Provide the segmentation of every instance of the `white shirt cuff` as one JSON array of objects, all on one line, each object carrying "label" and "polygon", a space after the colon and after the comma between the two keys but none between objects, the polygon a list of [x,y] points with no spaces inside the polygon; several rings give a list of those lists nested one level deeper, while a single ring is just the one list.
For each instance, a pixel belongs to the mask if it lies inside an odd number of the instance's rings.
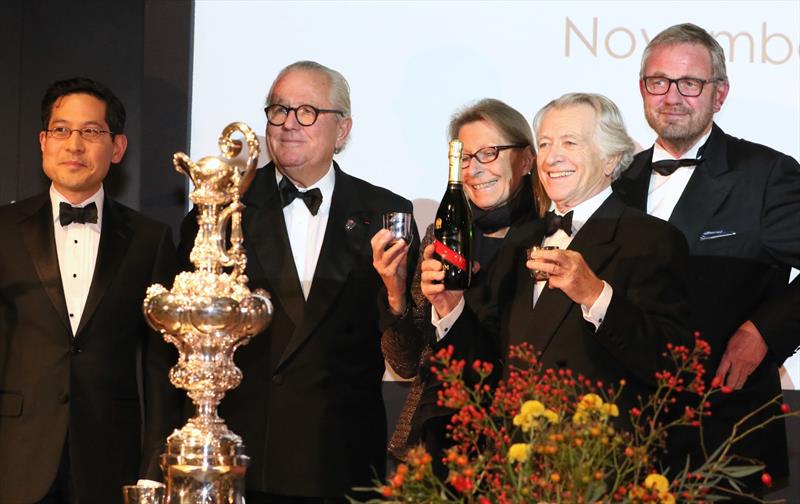
[{"label": "white shirt cuff", "polygon": [[457,305],[448,314],[443,317],[439,317],[435,308],[432,307],[431,312],[431,322],[436,329],[436,334],[437,342],[444,338],[460,316],[465,306],[464,298],[462,297]]},{"label": "white shirt cuff", "polygon": [[602,291],[592,306],[587,308],[586,305],[581,305],[581,308],[584,319],[594,325],[596,332],[604,320],[613,295],[613,289],[607,282],[603,281],[604,286]]}]

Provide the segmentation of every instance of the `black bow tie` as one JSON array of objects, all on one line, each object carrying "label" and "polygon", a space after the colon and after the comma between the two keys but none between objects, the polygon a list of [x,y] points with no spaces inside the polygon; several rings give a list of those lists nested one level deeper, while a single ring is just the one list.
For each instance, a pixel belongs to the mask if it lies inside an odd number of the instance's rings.
[{"label": "black bow tie", "polygon": [[59,208],[59,221],[62,226],[66,226],[74,222],[82,224],[89,223],[97,223],[98,216],[96,203],[92,202],[83,207],[75,207],[65,202],[61,202]]},{"label": "black bow tie", "polygon": [[307,191],[302,192],[297,189],[288,178],[284,176],[279,183],[279,191],[283,208],[288,205],[297,198],[302,199],[312,215],[316,215],[322,202],[323,197],[319,188],[315,188]]},{"label": "black bow tie", "polygon": [[668,176],[675,172],[679,167],[699,165],[704,159],[664,159],[666,160],[657,161],[652,163],[652,170],[663,176]]},{"label": "black bow tie", "polygon": [[558,229],[562,229],[568,236],[572,236],[572,228],[573,210],[563,216],[559,216],[553,211],[547,211],[544,217],[545,221],[545,232],[546,236],[552,236]]}]

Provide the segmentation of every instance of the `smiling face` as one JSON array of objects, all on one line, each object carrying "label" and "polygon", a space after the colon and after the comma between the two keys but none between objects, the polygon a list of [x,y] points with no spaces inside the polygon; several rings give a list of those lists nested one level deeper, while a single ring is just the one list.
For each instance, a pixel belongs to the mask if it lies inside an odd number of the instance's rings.
[{"label": "smiling face", "polygon": [[[475,158],[471,158],[468,166],[462,170],[465,190],[469,198],[475,205],[484,210],[490,210],[504,205],[519,189],[523,176],[530,171],[533,163],[533,155],[530,148],[503,149],[494,161],[484,164],[478,162]],[[473,154],[484,147],[508,145],[514,143],[503,136],[501,132],[491,123],[484,120],[464,124],[458,131],[458,139],[462,141],[465,154]]]},{"label": "smiling face", "polygon": [[[280,126],[275,126],[268,123],[266,134],[270,156],[281,171],[295,181],[306,187],[314,183],[324,176],[331,164],[335,150],[343,146],[349,133],[352,122],[350,118],[342,118],[336,113],[320,113],[312,126],[303,126],[298,123],[294,112],[290,112],[284,124]],[[268,104],[278,104],[293,108],[302,105],[310,105],[319,109],[335,109],[330,99],[331,91],[327,76],[321,72],[306,70],[291,70],[279,78],[273,87]]]},{"label": "smiling face", "polygon": [[[665,95],[653,95],[647,92],[640,80],[640,90],[643,100],[645,115],[648,123],[659,136],[658,142],[674,156],[679,157],[691,148],[711,127],[714,113],[720,111],[728,92],[729,86],[727,81],[705,84],[702,93],[696,97],[685,97],[678,92],[676,84],[672,84]],[[711,57],[707,49],[699,44],[682,43],[673,45],[653,47],[644,67],[644,75],[665,77],[671,79],[690,77],[705,80],[714,78]]]},{"label": "smiling face", "polygon": [[[43,131],[39,135],[43,169],[57,191],[74,204],[80,203],[94,194],[100,187],[109,170],[111,163],[118,163],[123,157],[128,141],[124,135],[118,134],[112,139],[110,134],[102,134],[98,139],[91,141],[84,140],[77,131],[73,131],[69,138],[61,140],[50,137]],[[109,127],[105,119],[106,105],[102,100],[87,94],[69,94],[60,98],[53,104],[48,129],[58,126],[73,129],[96,128],[108,131]]]},{"label": "smiling face", "polygon": [[536,134],[537,142],[537,164],[538,174],[546,192],[561,213],[565,213],[584,201],[597,194],[610,185],[616,159],[604,160],[595,140],[598,115],[592,106],[580,104],[551,109],[544,114]]}]

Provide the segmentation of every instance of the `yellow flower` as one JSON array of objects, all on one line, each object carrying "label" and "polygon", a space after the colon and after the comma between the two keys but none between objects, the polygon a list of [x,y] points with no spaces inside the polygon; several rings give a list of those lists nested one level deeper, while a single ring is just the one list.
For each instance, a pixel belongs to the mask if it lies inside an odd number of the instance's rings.
[{"label": "yellow flower", "polygon": [[594,393],[590,393],[583,396],[578,405],[578,410],[585,410],[598,409],[602,406],[604,402],[601,397]]},{"label": "yellow flower", "polygon": [[517,443],[510,446],[508,453],[508,457],[509,461],[514,462],[525,462],[530,456],[530,446],[525,443]]},{"label": "yellow flower", "polygon": [[521,410],[521,414],[536,417],[541,416],[545,411],[545,406],[541,402],[534,400],[530,400],[522,404]]},{"label": "yellow flower", "polygon": [[583,424],[587,422],[588,418],[586,414],[579,410],[580,411],[576,411],[572,418],[572,420],[573,424],[578,425],[579,425]]},{"label": "yellow flower", "polygon": [[610,403],[606,403],[601,406],[601,411],[604,415],[608,416],[617,417],[619,416],[619,410],[616,404]]},{"label": "yellow flower", "polygon": [[544,411],[543,415],[550,423],[554,424],[559,423],[559,415],[552,410],[548,409]]},{"label": "yellow flower", "polygon": [[654,473],[647,476],[644,483],[645,488],[657,490],[660,493],[666,493],[669,488],[669,482],[667,478],[662,475],[657,473]]}]

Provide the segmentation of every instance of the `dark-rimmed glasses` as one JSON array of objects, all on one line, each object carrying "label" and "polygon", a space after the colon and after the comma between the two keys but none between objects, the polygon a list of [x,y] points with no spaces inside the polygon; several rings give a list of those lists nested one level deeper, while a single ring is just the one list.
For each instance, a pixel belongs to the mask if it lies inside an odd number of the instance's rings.
[{"label": "dark-rimmed glasses", "polygon": [[488,146],[480,149],[473,154],[462,154],[462,167],[466,167],[470,162],[473,157],[482,164],[487,164],[495,161],[498,157],[500,152],[507,149],[525,148],[528,145],[520,144],[514,144],[512,145]]},{"label": "dark-rimmed glasses", "polygon": [[90,142],[97,141],[105,134],[114,135],[111,131],[99,129],[100,128],[84,128],[72,129],[67,127],[59,126],[44,130],[49,137],[60,140],[64,140],[70,138],[73,132],[78,132],[82,139]]},{"label": "dark-rimmed glasses", "polygon": [[702,94],[703,90],[705,84],[722,81],[723,79],[719,78],[703,79],[687,77],[683,77],[678,79],[671,79],[660,76],[646,76],[642,78],[646,91],[653,95],[664,95],[668,93],[670,88],[673,83],[675,84],[679,94],[685,97],[696,97]]},{"label": "dark-rimmed glasses", "polygon": [[284,125],[290,112],[294,111],[297,122],[303,126],[312,126],[317,120],[320,113],[335,113],[344,116],[344,112],[336,109],[320,109],[308,104],[299,105],[298,107],[289,107],[277,104],[267,106],[264,110],[269,124],[276,126],[280,126]]}]

